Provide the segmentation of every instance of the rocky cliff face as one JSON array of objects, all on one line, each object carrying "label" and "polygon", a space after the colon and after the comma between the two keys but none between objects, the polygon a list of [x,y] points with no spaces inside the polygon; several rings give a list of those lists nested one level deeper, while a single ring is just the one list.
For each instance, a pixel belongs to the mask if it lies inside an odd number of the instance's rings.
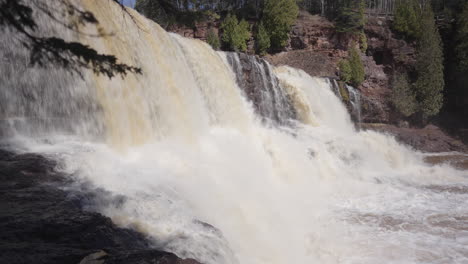
[{"label": "rocky cliff face", "polygon": [[[365,32],[368,39],[368,49],[362,56],[366,73],[365,82],[358,89],[362,96],[362,122],[380,122],[387,123],[396,122],[398,117],[394,115],[389,101],[391,89],[391,82],[393,74],[398,67],[411,68],[414,62],[414,47],[402,40],[397,40],[390,29],[390,21],[384,17],[380,18],[369,18],[365,28]],[[333,23],[320,16],[311,15],[306,12],[301,12],[290,34],[290,45],[286,48],[290,51],[269,56],[266,58],[275,65],[284,64],[299,68],[314,76],[330,77],[328,76],[338,77],[338,62],[348,55],[346,51],[353,42],[358,42],[356,36],[336,32]]]},{"label": "rocky cliff face", "polygon": [[394,73],[398,70],[403,71],[411,71],[415,62],[415,50],[414,45],[397,38],[390,29],[390,20],[384,17],[374,17],[368,19],[365,29],[368,42],[368,47],[365,60],[366,70],[366,82],[363,83],[360,89],[365,97],[369,98],[370,103],[374,103],[376,107],[368,107],[374,111],[381,112],[377,114],[370,113],[370,117],[377,117],[375,118],[369,118],[368,122],[398,123],[401,118],[393,109],[390,102],[392,81]]},{"label": "rocky cliff face", "polygon": [[283,52],[266,56],[267,60],[274,65],[287,65],[301,69],[313,76],[328,77],[338,77],[337,65],[340,60],[347,56],[346,48],[350,41],[343,36],[335,32],[333,23],[324,18],[317,15],[311,15],[307,12],[301,11],[296,22],[291,31],[288,45]]}]

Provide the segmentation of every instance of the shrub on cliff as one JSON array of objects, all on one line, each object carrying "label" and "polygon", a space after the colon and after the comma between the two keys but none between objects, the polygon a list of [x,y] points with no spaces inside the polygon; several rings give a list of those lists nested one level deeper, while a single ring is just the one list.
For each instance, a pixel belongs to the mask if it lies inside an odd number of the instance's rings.
[{"label": "shrub on cliff", "polygon": [[364,32],[360,32],[359,37],[359,41],[360,47],[362,52],[364,53],[366,52],[368,48],[368,44],[366,34]]},{"label": "shrub on cliff", "polygon": [[288,35],[290,28],[296,20],[298,13],[298,7],[295,0],[266,0],[264,9],[263,10],[263,16],[262,20],[266,30],[270,38],[270,43],[272,48],[276,49],[280,49],[287,45]]},{"label": "shrub on cliff", "polygon": [[424,30],[421,33],[418,43],[416,62],[417,80],[415,84],[416,91],[416,95],[419,105],[419,109],[424,119],[431,116],[438,114],[443,104],[443,97],[442,93],[444,86],[444,74],[443,55],[441,39],[434,18],[434,14],[429,5],[424,10],[421,21],[421,26]]},{"label": "shrub on cliff", "polygon": [[221,37],[223,43],[227,49],[237,51],[247,51],[247,46],[246,41],[250,38],[249,25],[245,20],[239,22],[235,15],[228,14],[224,20],[221,25],[221,29],[223,30],[222,39]]},{"label": "shrub on cliff", "polygon": [[258,27],[256,37],[256,49],[258,54],[263,56],[264,55],[268,52],[267,51],[270,47],[270,39],[268,34],[262,22],[261,22]]},{"label": "shrub on cliff", "polygon": [[349,61],[351,69],[351,78],[350,83],[356,87],[358,87],[363,81],[364,83],[365,75],[365,71],[364,66],[362,62],[359,49],[358,49],[354,44],[349,53]]},{"label": "shrub on cliff", "polygon": [[206,41],[213,49],[218,50],[220,47],[220,41],[218,36],[211,28],[208,32]]},{"label": "shrub on cliff", "polygon": [[350,83],[352,78],[351,76],[352,74],[351,66],[348,60],[346,59],[344,59],[339,62],[340,76],[341,80],[347,83]]},{"label": "shrub on cliff", "polygon": [[396,74],[393,81],[392,90],[391,100],[396,109],[402,114],[407,117],[411,115],[417,111],[417,104],[415,95],[407,76],[404,74]]},{"label": "shrub on cliff", "polygon": [[357,87],[364,81],[365,77],[365,70],[360,56],[360,52],[354,43],[352,48],[349,50],[349,54],[348,58],[343,60],[339,62],[340,76],[343,81],[356,87]]}]

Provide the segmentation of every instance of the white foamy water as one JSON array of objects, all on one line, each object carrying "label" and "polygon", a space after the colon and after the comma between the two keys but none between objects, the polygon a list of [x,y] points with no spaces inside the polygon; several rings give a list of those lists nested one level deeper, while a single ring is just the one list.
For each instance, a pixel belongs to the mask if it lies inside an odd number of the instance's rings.
[{"label": "white foamy water", "polygon": [[[2,89],[0,93],[2,127],[8,136],[4,140],[22,151],[35,151],[59,160],[61,169],[76,179],[124,198],[123,202],[98,204],[95,209],[112,218],[118,225],[134,228],[149,235],[158,247],[172,251],[181,257],[190,257],[207,264],[240,263],[245,264],[330,263],[468,263],[468,173],[445,166],[423,163],[423,155],[397,143],[392,137],[369,131],[356,131],[345,108],[333,92],[329,80],[311,77],[301,71],[286,67],[273,69],[280,85],[263,96],[269,100],[265,106],[275,105],[276,96],[287,96],[298,116],[285,127],[266,125],[236,81],[237,69],[231,69],[225,54],[216,52],[204,43],[167,33],[154,23],[129,10],[137,21],[133,21],[110,1],[75,1],[95,14],[100,22],[99,27],[89,26],[81,29],[91,34],[103,29],[114,34],[105,38],[96,38],[70,33],[58,26],[55,30],[70,39],[77,39],[105,53],[115,54],[122,61],[142,68],[143,74],[111,79],[84,71],[84,79],[64,73],[59,69],[29,68],[18,62],[26,56],[24,50],[12,45],[8,33],[0,37],[3,52],[21,53],[15,58],[16,64],[2,65],[2,71],[10,70],[8,77],[0,82]],[[50,23],[44,17],[41,23]]]}]

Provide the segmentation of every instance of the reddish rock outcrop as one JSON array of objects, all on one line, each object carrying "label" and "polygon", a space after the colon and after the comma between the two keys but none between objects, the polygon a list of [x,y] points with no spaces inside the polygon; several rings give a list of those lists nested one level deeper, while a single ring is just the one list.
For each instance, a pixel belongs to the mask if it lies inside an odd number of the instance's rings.
[{"label": "reddish rock outcrop", "polygon": [[391,20],[385,17],[369,17],[364,30],[367,37],[368,48],[366,54],[363,58],[366,72],[366,80],[359,88],[365,100],[363,100],[363,122],[397,123],[401,117],[393,110],[390,100],[391,96],[391,84],[394,73],[398,70],[411,71],[415,61],[415,50],[413,46],[405,41],[397,38],[391,30]]},{"label": "reddish rock outcrop", "polygon": [[320,16],[312,15],[305,11],[301,11],[297,19],[290,32],[289,44],[286,48],[286,50],[308,49],[324,51],[335,49],[337,39],[333,23]]},{"label": "reddish rock outcrop", "polygon": [[206,20],[208,21],[196,22],[195,22],[193,26],[179,25],[175,24],[170,26],[167,30],[171,32],[173,32],[185,37],[192,38],[200,39],[206,41],[207,36],[209,31],[212,29],[214,33],[218,34],[220,25],[220,21],[218,20]]},{"label": "reddish rock outcrop", "polygon": [[306,72],[311,76],[332,77],[337,77],[337,70],[336,65],[339,57],[332,54],[328,54],[324,52],[317,52],[313,50],[292,50],[294,51],[283,52],[273,55],[268,55],[264,58],[268,61],[273,65],[277,66],[281,65],[285,65],[304,70]]},{"label": "reddish rock outcrop", "polygon": [[351,40],[347,35],[340,34],[336,32],[333,24],[325,18],[317,15],[312,15],[305,11],[301,11],[290,33],[288,45],[283,52],[266,56],[267,60],[274,65],[286,65],[301,69],[313,76],[328,77],[338,77],[338,72],[337,65],[340,60],[348,55],[346,49]]},{"label": "reddish rock outcrop", "polygon": [[364,30],[367,37],[368,47],[367,54],[373,57],[375,61],[378,65],[384,65],[386,73],[390,73],[399,67],[411,68],[415,61],[415,49],[413,43],[409,43],[401,39],[398,39],[391,30],[391,20],[384,17],[381,18],[377,17],[369,17]]}]

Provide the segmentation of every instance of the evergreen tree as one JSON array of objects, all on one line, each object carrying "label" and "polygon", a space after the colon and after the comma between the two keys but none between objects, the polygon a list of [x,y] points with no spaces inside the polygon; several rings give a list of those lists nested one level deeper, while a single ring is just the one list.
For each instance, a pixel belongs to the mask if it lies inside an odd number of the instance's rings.
[{"label": "evergreen tree", "polygon": [[340,10],[338,17],[335,20],[336,30],[339,32],[346,32],[357,33],[363,30],[365,23],[365,0],[355,0],[357,1],[352,1],[346,5],[343,5]]},{"label": "evergreen tree", "polygon": [[236,16],[229,13],[223,22],[222,21],[221,28],[223,30],[222,39],[223,43],[229,50],[240,51],[246,51],[247,47],[246,42],[250,37],[249,29],[249,25],[244,19],[239,23]]},{"label": "evergreen tree", "polygon": [[407,117],[411,115],[417,111],[417,104],[414,92],[409,82],[407,75],[403,74],[396,74],[393,81],[393,84],[391,100],[396,109],[402,114]]},{"label": "evergreen tree", "polygon": [[393,28],[398,32],[411,39],[418,39],[421,33],[420,13],[420,9],[417,0],[406,0],[404,1],[400,1],[397,5],[395,13],[394,20]]},{"label": "evergreen tree", "polygon": [[339,62],[340,76],[341,80],[347,83],[350,83],[352,78],[352,71],[351,66],[348,59],[344,59]]},{"label": "evergreen tree", "polygon": [[349,53],[349,62],[351,69],[351,78],[350,83],[356,87],[358,87],[365,79],[365,71],[364,66],[362,62],[360,54],[360,50],[354,44]]},{"label": "evergreen tree", "polygon": [[365,53],[367,51],[368,47],[367,37],[365,33],[362,31],[359,35],[359,44],[362,52]]},{"label": "evergreen tree", "polygon": [[221,39],[225,46],[226,45],[230,47],[228,48],[233,48],[233,39],[235,36],[236,32],[236,28],[238,25],[238,20],[236,16],[229,13],[223,21],[220,27],[223,31],[223,33]]},{"label": "evergreen tree", "polygon": [[287,44],[288,36],[291,27],[295,21],[297,17],[298,13],[298,7],[295,0],[266,0],[262,18],[265,28],[268,33],[270,37],[270,42],[271,46],[275,49],[280,49]]},{"label": "evergreen tree", "polygon": [[247,49],[247,42],[250,38],[251,34],[250,33],[250,26],[248,22],[243,19],[239,22],[236,33],[236,38],[234,38],[234,47],[238,48],[237,49],[237,50],[246,51]]},{"label": "evergreen tree", "polygon": [[148,18],[158,23],[163,27],[167,26],[175,21],[175,16],[177,12],[177,8],[171,0],[136,0],[135,5],[135,10],[136,10]]},{"label": "evergreen tree", "polygon": [[415,85],[416,91],[416,95],[419,105],[419,109],[424,119],[437,114],[441,109],[443,102],[443,97],[442,92],[444,87],[443,60],[443,53],[441,45],[441,39],[437,28],[435,24],[433,11],[431,10],[430,6],[424,8],[424,10],[421,21],[421,27],[422,29],[418,44],[416,68],[418,76]]},{"label": "evergreen tree", "polygon": [[365,71],[364,66],[362,62],[360,54],[360,50],[358,49],[356,44],[353,44],[353,47],[349,50],[349,54],[347,59],[340,61],[338,65],[340,70],[340,76],[341,80],[354,86],[357,87],[365,80]]},{"label": "evergreen tree", "polygon": [[270,39],[268,34],[262,22],[261,22],[258,27],[258,28],[256,36],[256,45],[257,53],[262,56],[266,54],[267,51],[270,47]]},{"label": "evergreen tree", "polygon": [[220,41],[217,34],[211,29],[208,32],[206,41],[213,49],[218,50],[220,47]]}]

